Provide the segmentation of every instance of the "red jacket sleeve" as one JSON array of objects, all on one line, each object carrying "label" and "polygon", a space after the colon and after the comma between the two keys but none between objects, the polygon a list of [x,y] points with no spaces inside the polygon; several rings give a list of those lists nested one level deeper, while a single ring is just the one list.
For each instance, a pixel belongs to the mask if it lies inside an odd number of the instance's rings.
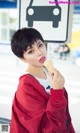
[{"label": "red jacket sleeve", "polygon": [[75,131],[72,124],[71,119],[70,113],[69,113],[68,100],[68,95],[66,89],[64,94],[67,100],[66,115],[67,115],[67,126],[70,133],[75,133]]},{"label": "red jacket sleeve", "polygon": [[[59,90],[55,90],[51,89],[51,95],[48,100],[31,85],[26,83],[21,86],[19,86],[19,88],[15,95],[12,108],[12,119],[10,127],[10,133],[56,133],[68,133],[68,130],[66,124],[67,120],[66,109],[67,105],[67,101],[64,95],[64,89]],[[74,130],[73,132],[69,132],[71,133],[75,133]]]}]

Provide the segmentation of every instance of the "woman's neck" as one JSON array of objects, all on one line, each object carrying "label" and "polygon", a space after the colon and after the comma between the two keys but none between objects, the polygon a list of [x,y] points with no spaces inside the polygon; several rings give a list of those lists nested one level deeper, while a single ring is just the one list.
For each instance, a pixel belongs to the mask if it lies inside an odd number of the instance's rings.
[{"label": "woman's neck", "polygon": [[46,78],[46,73],[44,71],[44,67],[42,66],[43,67],[30,66],[29,66],[27,70],[29,72],[34,76],[39,78],[46,79],[47,77]]}]

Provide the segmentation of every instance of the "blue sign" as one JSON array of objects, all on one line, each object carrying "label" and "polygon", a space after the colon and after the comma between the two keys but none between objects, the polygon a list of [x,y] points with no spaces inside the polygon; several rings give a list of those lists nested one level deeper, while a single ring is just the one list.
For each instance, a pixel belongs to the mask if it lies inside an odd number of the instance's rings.
[{"label": "blue sign", "polygon": [[74,5],[74,14],[80,14],[80,5]]},{"label": "blue sign", "polygon": [[0,8],[17,8],[17,0],[0,0]]}]

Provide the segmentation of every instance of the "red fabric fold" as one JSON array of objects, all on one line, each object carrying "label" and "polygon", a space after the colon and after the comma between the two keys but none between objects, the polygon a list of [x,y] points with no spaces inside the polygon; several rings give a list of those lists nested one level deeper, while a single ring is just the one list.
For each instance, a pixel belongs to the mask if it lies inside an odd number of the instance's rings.
[{"label": "red fabric fold", "polygon": [[[68,108],[68,99],[66,90],[64,88],[60,90],[52,90],[51,88],[51,95],[46,92],[44,88],[35,78],[30,75],[26,74],[21,77],[19,83],[18,88],[15,94],[12,107],[12,115],[10,129],[10,133],[69,133],[69,129],[70,131],[70,133],[75,133],[74,129],[71,122],[71,119]],[[67,122],[68,124],[65,123]]]}]

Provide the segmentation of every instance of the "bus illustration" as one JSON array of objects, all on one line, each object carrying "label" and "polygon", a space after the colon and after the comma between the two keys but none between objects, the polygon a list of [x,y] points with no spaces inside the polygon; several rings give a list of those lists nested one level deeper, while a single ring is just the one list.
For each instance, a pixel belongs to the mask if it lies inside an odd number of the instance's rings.
[{"label": "bus illustration", "polygon": [[61,7],[59,5],[57,0],[55,0],[55,5],[49,6],[33,6],[33,1],[35,0],[31,0],[29,5],[26,10],[26,21],[28,21],[28,27],[33,27],[33,22],[36,21],[52,21],[52,27],[54,28],[58,28],[59,26],[59,21],[61,21]]}]

